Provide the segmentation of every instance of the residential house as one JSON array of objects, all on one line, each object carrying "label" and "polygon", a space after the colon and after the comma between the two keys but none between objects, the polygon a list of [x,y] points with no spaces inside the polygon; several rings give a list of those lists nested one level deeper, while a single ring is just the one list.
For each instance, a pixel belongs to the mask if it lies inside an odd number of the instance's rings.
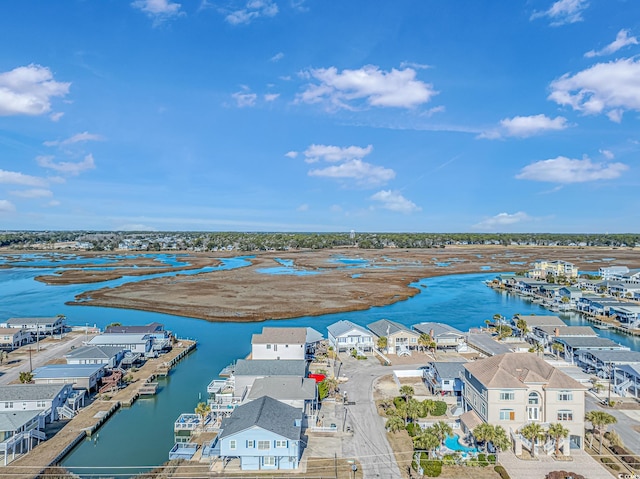
[{"label": "residential house", "polygon": [[25,331],[20,328],[0,328],[0,350],[7,351],[11,351],[20,347],[29,342],[31,338],[31,334]]},{"label": "residential house", "polygon": [[466,343],[468,347],[473,349],[486,356],[494,356],[513,352],[510,346],[503,342],[500,342],[494,339],[491,334],[483,333],[469,333],[466,338]]},{"label": "residential house", "polygon": [[621,324],[621,326],[631,329],[636,329],[640,327],[640,305],[630,304],[632,303],[627,303],[624,305],[614,305],[610,306],[610,315],[614,316]]},{"label": "residential house", "polygon": [[86,344],[97,346],[108,346],[119,347],[126,351],[139,354],[146,355],[150,354],[152,350],[153,340],[148,334],[112,333],[106,333],[94,337]]},{"label": "residential house", "polygon": [[256,379],[267,377],[295,377],[302,378],[307,376],[308,366],[306,360],[282,360],[278,361],[270,360],[245,360],[241,359],[236,362],[232,377],[234,385],[234,391],[233,395],[235,399],[243,400]]},{"label": "residential house", "polygon": [[5,467],[18,454],[23,454],[30,451],[39,442],[46,439],[46,436],[42,430],[45,426],[45,419],[40,411],[32,410],[20,410],[13,412],[0,412],[0,455],[1,456]]},{"label": "residential house", "polygon": [[100,364],[110,369],[117,367],[124,356],[124,349],[118,346],[84,346],[74,349],[63,356],[65,357],[67,364]]},{"label": "residential house", "polygon": [[580,358],[579,353],[586,351],[629,350],[629,348],[621,345],[607,338],[597,337],[554,337],[552,342],[561,344],[563,347],[562,355],[564,359],[572,363],[576,362],[580,365]]},{"label": "residential house", "polygon": [[230,416],[222,421],[221,429],[213,446],[214,451],[219,449],[219,455],[224,462],[236,458],[240,460],[240,469],[244,471],[251,470],[292,470],[298,468],[302,450],[301,432],[302,426],[302,410],[288,405],[267,396],[263,396],[257,400],[238,406]]},{"label": "residential house", "polygon": [[617,306],[628,306],[629,303],[620,302],[618,299],[610,297],[598,295],[583,295],[576,304],[576,309],[578,311],[591,316],[610,316],[610,308]]},{"label": "residential house", "polygon": [[361,352],[372,352],[374,345],[374,338],[373,333],[358,325],[346,320],[342,320],[332,324],[327,327],[329,344],[338,352],[348,352],[354,349]]},{"label": "residential house", "polygon": [[578,277],[578,269],[574,264],[564,261],[559,260],[553,261],[548,261],[543,260],[534,262],[532,270],[527,273],[527,276],[531,278],[540,278],[544,279],[550,276],[555,279],[559,278],[574,279]]},{"label": "residential house", "polygon": [[387,342],[386,353],[391,354],[404,354],[409,355],[411,350],[417,349],[418,345],[419,333],[399,323],[385,319],[381,319],[366,326],[376,337],[376,341],[380,338],[385,337]]},{"label": "residential house", "polygon": [[554,338],[559,337],[596,337],[597,333],[589,326],[534,326],[531,330],[529,337],[535,341],[541,343],[546,348],[552,343]]},{"label": "residential house", "polygon": [[424,378],[428,388],[433,395],[437,394],[453,396],[461,396],[463,389],[462,379],[465,371],[463,366],[465,362],[448,361],[444,362],[440,361],[430,361],[424,371]]},{"label": "residential house", "polygon": [[605,267],[600,267],[598,274],[602,280],[607,281],[617,281],[622,280],[622,276],[630,272],[628,266],[607,266]]},{"label": "residential house", "polygon": [[582,296],[584,294],[580,288],[571,286],[565,286],[560,288],[558,292],[558,296],[557,301],[563,304],[566,304],[570,306],[575,307],[576,304]]},{"label": "residential house", "polygon": [[640,362],[636,363],[626,364],[614,367],[612,371],[612,382],[615,393],[623,397],[635,397],[636,399],[640,399]]},{"label": "residential house", "polygon": [[252,347],[251,358],[254,360],[305,360],[307,355],[306,345],[307,329],[303,327],[264,327],[261,334],[253,334],[251,343]]},{"label": "residential house", "polygon": [[74,389],[83,389],[90,392],[98,389],[98,383],[105,373],[103,364],[83,364],[79,365],[73,364],[53,364],[43,366],[33,371],[33,380],[35,384],[71,384]]},{"label": "residential house", "polygon": [[171,348],[171,335],[170,331],[165,330],[163,324],[157,322],[153,322],[146,325],[116,325],[110,326],[105,329],[105,334],[123,334],[148,335],[152,340],[152,349],[157,351],[166,350]]},{"label": "residential house", "polygon": [[611,374],[612,369],[618,366],[636,363],[640,363],[640,352],[627,350],[583,350],[578,353],[578,363],[585,368],[589,372],[594,373],[603,378],[609,378]]},{"label": "residential house", "polygon": [[414,330],[421,334],[428,334],[435,342],[438,349],[459,349],[464,346],[466,342],[465,338],[465,334],[461,331],[447,324],[434,322],[426,322],[422,323],[412,325]]},{"label": "residential house", "polygon": [[24,330],[26,332],[30,333],[33,338],[37,336],[44,336],[60,334],[64,331],[66,318],[63,316],[57,316],[55,317],[14,318],[11,318],[4,322],[0,323],[0,328],[15,328]]},{"label": "residential house", "polygon": [[12,384],[0,386],[0,413],[20,411],[38,411],[43,414],[47,421],[51,422],[58,419],[57,409],[63,406],[68,398],[72,395],[72,386],[68,384]]},{"label": "residential house", "polygon": [[526,323],[529,330],[533,330],[533,328],[540,326],[566,326],[566,323],[557,316],[549,315],[516,315],[513,319],[514,326],[517,320],[524,320]]},{"label": "residential house", "polygon": [[311,414],[317,395],[316,381],[311,378],[304,378],[293,376],[281,377],[267,377],[256,379],[246,395],[245,403],[259,399],[264,396],[268,396],[295,408],[303,410],[305,416]]},{"label": "residential house", "polygon": [[[469,432],[481,422],[502,426],[511,436],[516,454],[520,454],[523,445],[531,450],[531,444],[519,434],[519,429],[531,422],[536,422],[542,425],[560,422],[569,430],[569,437],[564,439],[559,446],[564,455],[570,455],[570,442],[582,449],[584,434],[585,397],[586,387],[532,353],[507,353],[464,364],[463,393],[464,408],[468,411],[472,411],[461,424],[464,432]],[[555,444],[553,440],[541,446],[542,452],[553,452]]]}]

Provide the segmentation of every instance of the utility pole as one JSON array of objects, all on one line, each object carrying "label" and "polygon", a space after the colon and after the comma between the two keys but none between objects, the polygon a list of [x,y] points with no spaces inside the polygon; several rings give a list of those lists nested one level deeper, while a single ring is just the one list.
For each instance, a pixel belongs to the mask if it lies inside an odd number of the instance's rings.
[{"label": "utility pole", "polygon": [[37,352],[41,351],[40,350],[39,345],[39,323],[36,322],[36,334]]},{"label": "utility pole", "polygon": [[33,371],[32,364],[32,348],[30,345],[29,350],[29,362],[30,367],[29,369],[31,373]]}]

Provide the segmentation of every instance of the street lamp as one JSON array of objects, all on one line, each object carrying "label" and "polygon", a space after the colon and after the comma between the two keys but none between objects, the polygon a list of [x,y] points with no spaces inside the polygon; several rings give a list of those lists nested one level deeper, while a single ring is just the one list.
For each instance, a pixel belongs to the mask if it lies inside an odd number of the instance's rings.
[{"label": "street lamp", "polygon": [[353,473],[353,479],[355,479],[356,473],[356,472],[358,469],[356,464],[353,464],[351,468]]}]

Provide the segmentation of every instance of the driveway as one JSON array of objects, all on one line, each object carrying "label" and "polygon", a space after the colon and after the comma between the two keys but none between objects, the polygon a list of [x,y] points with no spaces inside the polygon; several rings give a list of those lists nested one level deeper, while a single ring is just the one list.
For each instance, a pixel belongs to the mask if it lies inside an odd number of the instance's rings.
[{"label": "driveway", "polygon": [[[587,394],[586,399],[585,408],[587,412],[593,410],[599,410],[604,411],[612,415],[617,419],[617,423],[612,425],[608,426],[608,430],[614,430],[619,434],[623,441],[626,448],[635,454],[640,455],[640,434],[632,427],[640,428],[640,411],[634,410],[619,410],[601,407],[598,401],[591,394]],[[587,427],[591,427],[589,422]]]},{"label": "driveway", "polygon": [[517,458],[512,451],[503,452],[499,454],[499,462],[507,471],[511,478],[542,479],[550,472],[555,471],[562,470],[579,474],[589,479],[612,479],[615,477],[609,472],[585,451],[581,450],[571,450],[573,461],[557,461],[550,456],[539,456],[538,460],[522,460]]}]

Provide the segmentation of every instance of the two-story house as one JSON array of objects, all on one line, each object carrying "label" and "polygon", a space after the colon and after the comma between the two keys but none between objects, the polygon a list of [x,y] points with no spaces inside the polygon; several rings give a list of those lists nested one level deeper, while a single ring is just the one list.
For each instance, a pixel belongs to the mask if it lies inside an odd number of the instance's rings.
[{"label": "two-story house", "polygon": [[62,407],[66,401],[72,394],[72,386],[69,384],[13,384],[0,386],[0,412],[5,412],[10,413],[18,411],[39,411],[44,414],[46,410],[46,420],[50,422],[54,421],[58,419],[57,408]]},{"label": "two-story house", "polygon": [[430,361],[424,371],[424,378],[428,388],[432,394],[450,395],[459,396],[462,394],[463,386],[462,380],[464,371],[464,366],[465,362],[449,361]]},{"label": "two-story house", "polygon": [[374,337],[372,333],[366,329],[347,320],[342,320],[332,324],[327,327],[329,344],[338,352],[348,352],[354,349],[363,352],[369,352],[373,350],[374,342]]},{"label": "two-story house", "polygon": [[418,349],[418,341],[420,334],[401,324],[387,319],[381,319],[381,320],[368,324],[367,327],[376,337],[376,341],[380,338],[385,337],[387,341],[386,353],[391,354],[410,354],[411,350]]},{"label": "two-story house", "polygon": [[[530,450],[532,446],[519,433],[520,429],[528,423],[535,422],[544,425],[561,422],[569,431],[569,437],[563,440],[559,447],[565,455],[569,455],[571,444],[582,449],[584,434],[585,397],[586,387],[532,353],[507,353],[465,364],[463,401],[467,416],[467,421],[462,420],[462,426],[466,433],[476,424],[483,422],[502,426],[511,436],[516,454],[521,454],[523,445]],[[544,452],[552,452],[555,444],[548,443],[539,445]]]},{"label": "two-story house", "polygon": [[438,349],[458,349],[466,343],[465,334],[461,331],[445,323],[429,322],[425,322],[423,323],[415,324],[411,327],[419,333],[428,335],[436,344]]},{"label": "two-story house", "polygon": [[0,328],[0,350],[11,351],[22,346],[30,341],[31,334],[27,332],[20,328]]},{"label": "two-story house", "polygon": [[117,346],[84,346],[74,349],[63,356],[68,364],[74,364],[78,365],[83,364],[101,364],[108,368],[116,368],[124,356],[124,348]]},{"label": "two-story house", "polygon": [[306,356],[306,347],[307,329],[303,327],[264,327],[261,333],[253,334],[251,343],[252,349],[251,356],[252,360],[304,360]]},{"label": "two-story house", "polygon": [[65,327],[66,317],[61,315],[54,317],[10,318],[4,322],[0,323],[0,327],[5,328],[18,328],[30,333],[33,338],[44,336],[61,334]]}]

